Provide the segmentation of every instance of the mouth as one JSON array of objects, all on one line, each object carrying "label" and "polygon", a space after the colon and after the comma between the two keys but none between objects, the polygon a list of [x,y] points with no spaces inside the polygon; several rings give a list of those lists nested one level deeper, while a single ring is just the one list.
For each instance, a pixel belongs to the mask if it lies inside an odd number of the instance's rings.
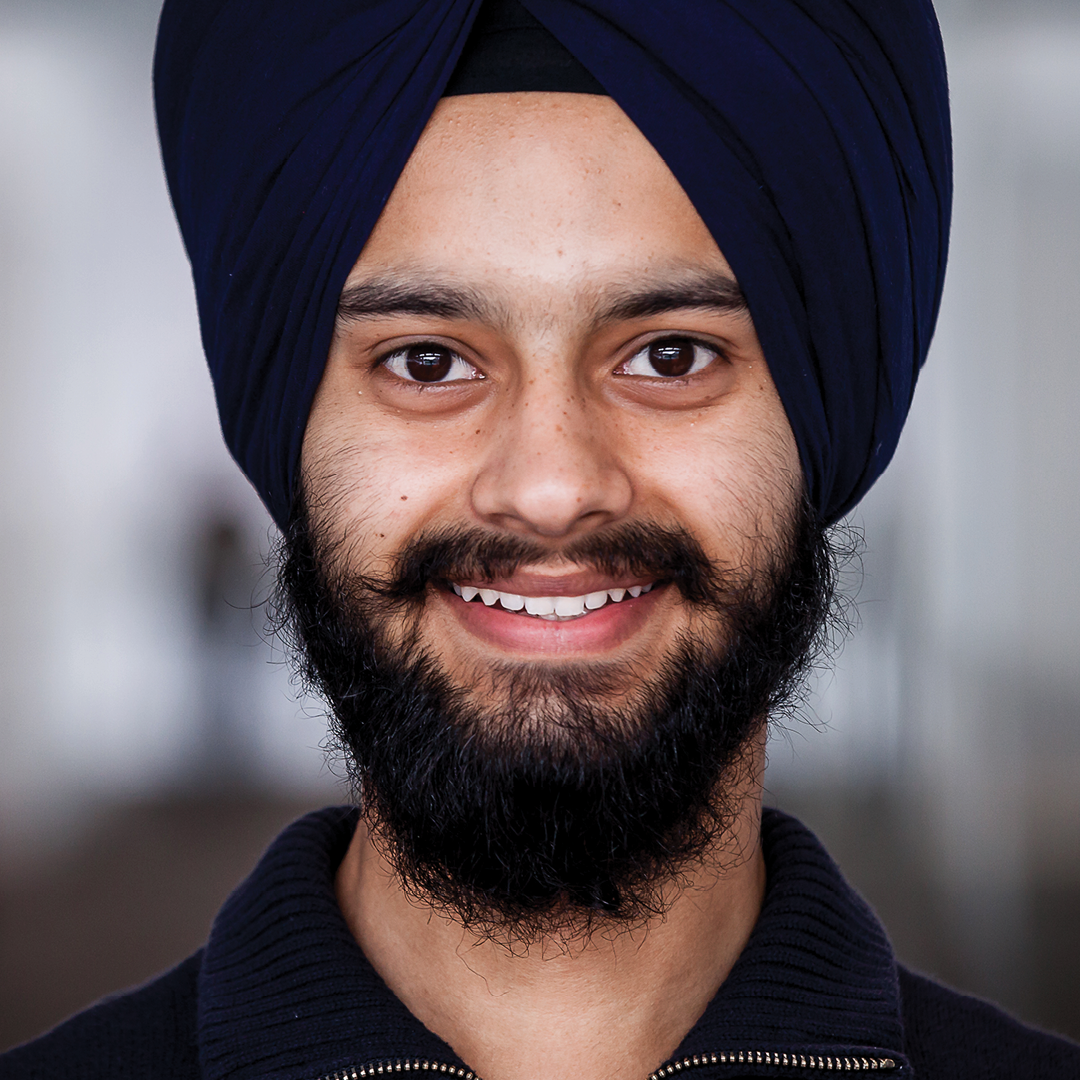
[{"label": "mouth", "polygon": [[436,606],[473,639],[480,639],[503,656],[577,658],[610,656],[641,634],[661,635],[678,607],[667,600],[670,582],[644,577],[619,578],[596,570],[573,570],[561,575],[526,568],[508,578],[482,581],[443,579],[435,593]]},{"label": "mouth", "polygon": [[577,620],[611,605],[622,603],[625,599],[636,599],[652,590],[655,583],[607,589],[574,596],[526,596],[494,589],[451,583],[452,591],[466,603],[481,603],[488,608],[497,607],[508,612],[548,621],[563,622]]}]

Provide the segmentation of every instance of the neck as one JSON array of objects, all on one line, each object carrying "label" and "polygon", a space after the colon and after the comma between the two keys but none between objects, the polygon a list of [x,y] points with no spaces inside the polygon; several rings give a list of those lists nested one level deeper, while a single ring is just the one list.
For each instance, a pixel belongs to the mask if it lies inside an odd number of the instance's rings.
[{"label": "neck", "polygon": [[452,918],[409,896],[361,822],[336,878],[337,896],[347,923],[371,963],[398,998],[484,1080],[534,1080],[537,1075],[580,1080],[622,1080],[647,1076],[674,1052],[728,974],[747,941],[761,909],[766,873],[760,845],[761,770],[754,767],[739,793],[742,808],[712,854],[668,888],[664,916],[633,930],[596,928],[587,939],[545,939],[515,948],[474,936]]}]

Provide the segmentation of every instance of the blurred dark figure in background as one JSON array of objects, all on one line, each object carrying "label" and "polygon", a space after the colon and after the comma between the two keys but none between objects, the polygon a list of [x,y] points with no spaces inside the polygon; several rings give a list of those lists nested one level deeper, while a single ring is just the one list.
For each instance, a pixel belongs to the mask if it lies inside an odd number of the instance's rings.
[{"label": "blurred dark figure in background", "polygon": [[155,75],[164,161],[196,283],[205,346],[228,444],[284,531],[278,619],[309,683],[326,697],[353,775],[357,806],[314,813],[288,829],[220,912],[206,948],[145,988],[102,1004],[2,1059],[2,1076],[353,1077],[416,1069],[493,1080],[569,1077],[812,1075],[834,1069],[945,1077],[1077,1076],[1080,1050],[898,965],[880,924],[803,825],[761,804],[767,722],[792,707],[828,630],[838,554],[828,530],[886,468],[899,436],[941,301],[951,193],[947,92],[941,42],[928,0],[736,0],[655,6],[636,2],[409,0],[297,4],[169,0],[162,15]]}]

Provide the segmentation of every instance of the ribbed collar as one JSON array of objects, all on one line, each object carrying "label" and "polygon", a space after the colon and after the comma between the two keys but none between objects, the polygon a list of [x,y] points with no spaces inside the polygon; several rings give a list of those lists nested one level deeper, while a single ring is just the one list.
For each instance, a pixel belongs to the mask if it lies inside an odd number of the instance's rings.
[{"label": "ribbed collar", "polygon": [[[375,1062],[426,1059],[468,1069],[445,1043],[426,1029],[397,999],[367,961],[344,922],[334,895],[334,875],[355,829],[356,811],[333,807],[302,818],[278,837],[254,871],[226,902],[215,922],[203,958],[199,995],[199,1054],[206,1080],[312,1080]],[[903,1037],[896,963],[884,931],[870,909],[849,886],[813,834],[795,820],[775,810],[765,810],[762,827],[768,886],[761,915],[742,956],[673,1059],[756,1053],[762,1065],[735,1065],[734,1074],[801,1075],[786,1068],[777,1073],[771,1065],[773,1053],[812,1057],[893,1058],[901,1067],[884,1075],[908,1078],[912,1073],[901,1052]],[[694,1080],[733,1075],[725,1065],[694,1070]]]}]

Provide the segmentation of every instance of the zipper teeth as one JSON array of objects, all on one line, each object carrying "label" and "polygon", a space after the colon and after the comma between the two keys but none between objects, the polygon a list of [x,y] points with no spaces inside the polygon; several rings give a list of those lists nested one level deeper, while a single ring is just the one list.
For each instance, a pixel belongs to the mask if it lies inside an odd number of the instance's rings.
[{"label": "zipper teeth", "polygon": [[[648,1080],[665,1080],[685,1070],[713,1065],[746,1064],[831,1071],[886,1071],[898,1068],[896,1060],[889,1057],[867,1056],[826,1056],[788,1052],[746,1050],[721,1052],[687,1057],[663,1066],[649,1075]],[[426,1072],[452,1077],[456,1080],[481,1080],[473,1072],[459,1067],[425,1059],[383,1061],[346,1069],[324,1076],[319,1080],[359,1080],[396,1073]]]},{"label": "zipper teeth", "polygon": [[352,1067],[327,1075],[319,1080],[358,1080],[395,1073],[426,1072],[457,1078],[457,1080],[481,1080],[473,1072],[459,1067],[425,1059],[373,1062],[361,1067]]},{"label": "zipper teeth", "polygon": [[893,1058],[873,1056],[826,1056],[789,1052],[748,1050],[740,1051],[717,1052],[684,1058],[661,1067],[650,1075],[648,1080],[663,1080],[685,1070],[703,1066],[741,1064],[766,1065],[792,1068],[840,1071],[870,1071],[891,1070],[897,1068],[897,1063]]}]

